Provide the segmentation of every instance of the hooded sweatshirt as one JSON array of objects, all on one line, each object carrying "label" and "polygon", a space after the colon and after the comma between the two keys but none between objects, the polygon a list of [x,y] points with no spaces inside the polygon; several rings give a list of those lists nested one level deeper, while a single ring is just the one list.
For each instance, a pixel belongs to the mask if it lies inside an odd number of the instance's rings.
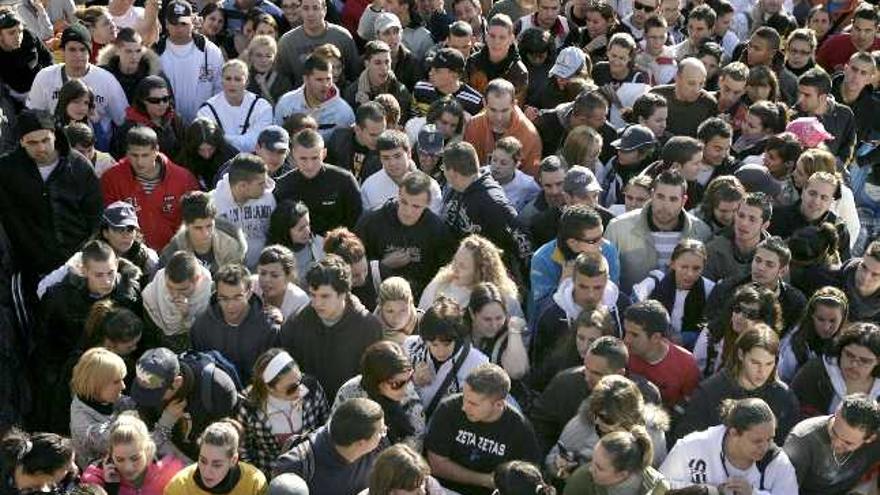
[{"label": "hooded sweatshirt", "polygon": [[212,279],[210,271],[199,263],[197,270],[197,278],[193,294],[187,300],[187,313],[182,313],[173,301],[172,296],[167,290],[165,269],[159,270],[151,282],[147,285],[142,294],[144,307],[152,322],[168,336],[187,333],[194,323],[197,317],[203,313],[209,306],[212,292]]},{"label": "hooded sweatshirt", "polygon": [[289,116],[295,113],[305,113],[311,115],[318,122],[318,131],[326,142],[336,128],[346,128],[355,123],[355,116],[352,109],[341,96],[338,89],[334,84],[327,98],[316,108],[310,107],[306,100],[305,93],[305,84],[297,89],[287,93],[280,98],[275,107],[275,124],[282,125]]},{"label": "hooded sweatshirt", "polygon": [[242,230],[247,240],[247,252],[245,258],[246,265],[253,270],[256,266],[261,252],[266,243],[271,216],[276,206],[276,201],[273,195],[275,184],[274,179],[268,178],[266,187],[261,197],[256,199],[249,199],[243,203],[237,202],[233,196],[228,173],[218,183],[212,194],[217,210],[217,214]]}]

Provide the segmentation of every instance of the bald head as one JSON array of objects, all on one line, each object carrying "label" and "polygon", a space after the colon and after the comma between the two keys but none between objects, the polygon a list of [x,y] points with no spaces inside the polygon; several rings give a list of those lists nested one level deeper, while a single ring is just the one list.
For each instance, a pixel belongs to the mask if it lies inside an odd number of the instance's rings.
[{"label": "bald head", "polygon": [[697,100],[704,86],[707,76],[706,68],[700,60],[696,58],[689,57],[684,59],[679,63],[678,70],[675,80],[675,87],[676,99],[686,102],[692,102]]}]

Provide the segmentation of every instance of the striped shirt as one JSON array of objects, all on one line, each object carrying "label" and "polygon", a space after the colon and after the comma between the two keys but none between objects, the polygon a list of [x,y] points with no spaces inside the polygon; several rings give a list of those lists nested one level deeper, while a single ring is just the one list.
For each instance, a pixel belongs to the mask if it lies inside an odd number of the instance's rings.
[{"label": "striped shirt", "polygon": [[[446,95],[437,90],[429,81],[421,81],[416,84],[413,93],[414,106],[412,106],[413,116],[425,116],[431,104]],[[452,94],[462,106],[467,114],[471,116],[475,115],[483,110],[483,96],[469,85],[462,83],[457,91]]]}]

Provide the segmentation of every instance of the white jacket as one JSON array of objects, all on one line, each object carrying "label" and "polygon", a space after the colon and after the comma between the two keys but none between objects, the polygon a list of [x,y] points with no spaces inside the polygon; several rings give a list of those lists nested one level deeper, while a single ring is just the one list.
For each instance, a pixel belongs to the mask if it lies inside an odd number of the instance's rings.
[{"label": "white jacket", "polygon": [[[361,187],[361,195],[363,207],[365,211],[377,209],[381,207],[390,199],[397,199],[400,186],[396,183],[392,179],[383,168],[370,176],[364,181]],[[438,183],[432,178],[430,178],[431,182],[430,192],[431,200],[429,204],[429,209],[440,216],[442,208],[442,193]],[[415,165],[413,163],[411,170],[416,170]]]},{"label": "white jacket", "polygon": [[143,291],[142,296],[145,310],[157,327],[161,329],[165,335],[170,336],[188,333],[197,318],[209,307],[213,285],[211,272],[199,262],[197,266],[199,278],[193,294],[188,301],[186,316],[182,314],[172,300],[165,283],[165,268],[159,270],[153,279]]},{"label": "white jacket", "polygon": [[706,430],[690,433],[676,443],[660,467],[660,471],[667,479],[673,489],[682,488],[698,484],[703,484],[715,487],[724,482],[730,477],[739,476],[747,478],[753,488],[753,495],[792,495],[798,493],[798,485],[795,470],[785,452],[781,450],[765,469],[764,478],[764,490],[760,489],[761,483],[761,475],[755,463],[744,474],[723,460],[722,448],[726,427],[718,424]]},{"label": "white jacket", "polygon": [[242,230],[247,241],[247,250],[245,258],[245,265],[251,269],[255,268],[262,250],[266,244],[271,216],[276,206],[276,201],[273,194],[275,182],[269,177],[266,189],[261,197],[257,199],[249,200],[242,204],[237,203],[233,197],[228,174],[225,174],[211,193],[217,208],[217,216],[221,217]]},{"label": "white jacket", "polygon": [[272,124],[272,106],[264,99],[246,90],[240,106],[232,106],[226,98],[225,93],[221,92],[208,99],[198,110],[197,117],[205,117],[218,123],[224,131],[224,136],[226,141],[240,151],[245,152],[254,152],[260,132],[266,127]]},{"label": "white jacket", "polygon": [[222,91],[221,76],[221,70],[224,60],[221,50],[211,41],[205,39],[204,50],[198,48],[193,41],[183,45],[175,45],[169,39],[160,55],[162,70],[171,84],[174,93],[175,107],[178,113],[187,124],[191,123],[203,102]]}]

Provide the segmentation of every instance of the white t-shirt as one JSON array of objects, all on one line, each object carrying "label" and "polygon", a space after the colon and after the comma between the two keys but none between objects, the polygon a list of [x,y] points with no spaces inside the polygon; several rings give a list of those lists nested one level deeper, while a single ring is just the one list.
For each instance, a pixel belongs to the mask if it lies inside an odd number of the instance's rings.
[{"label": "white t-shirt", "polygon": [[140,7],[135,7],[133,6],[124,14],[120,16],[111,15],[112,18],[115,24],[118,28],[128,28],[137,29],[138,25],[144,18],[144,8]]},{"label": "white t-shirt", "polygon": [[[119,126],[124,122],[126,109],[129,105],[126,95],[116,78],[109,72],[97,66],[89,64],[87,74],[80,79],[95,93],[96,113],[99,121],[106,128],[111,120]],[[54,113],[58,100],[60,89],[68,78],[62,74],[63,64],[55,64],[39,71],[36,75],[26,102],[27,108],[44,110]]]},{"label": "white t-shirt", "polygon": [[201,104],[222,91],[221,76],[221,70],[223,63],[223,55],[219,48],[209,40],[205,40],[205,51],[199,50],[193,41],[185,45],[176,45],[168,41],[165,49],[160,56],[163,71],[170,82],[175,96],[176,110],[187,124],[194,120]]}]

